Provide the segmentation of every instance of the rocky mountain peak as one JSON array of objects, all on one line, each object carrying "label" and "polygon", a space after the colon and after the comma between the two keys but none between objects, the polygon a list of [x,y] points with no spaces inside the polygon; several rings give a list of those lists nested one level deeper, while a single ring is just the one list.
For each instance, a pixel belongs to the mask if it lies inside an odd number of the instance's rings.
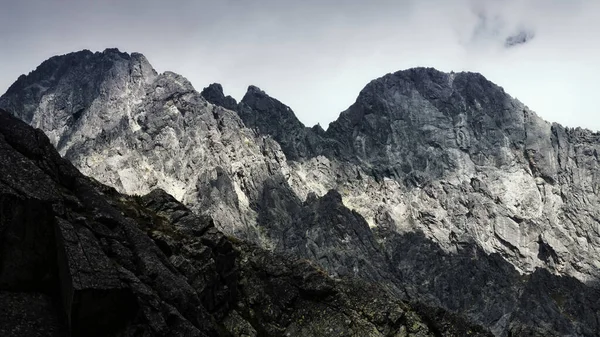
[{"label": "rocky mountain peak", "polygon": [[471,72],[445,73],[432,68],[413,68],[396,72],[372,81],[362,90],[357,99],[356,104],[362,104],[370,107],[370,111],[383,113],[391,110],[385,107],[397,105],[403,101],[415,100],[418,96],[434,105],[438,109],[446,113],[463,112],[469,108],[482,109],[486,105],[501,104],[507,101],[512,101],[511,97],[505,93],[503,89],[490,81],[480,74]]},{"label": "rocky mountain peak", "polygon": [[267,93],[255,86],[251,85],[241,101],[237,111],[247,127],[257,130],[261,134],[272,136],[281,145],[282,149],[290,159],[296,159],[310,155],[310,151],[307,147],[305,126],[296,116],[290,107],[271,97]]},{"label": "rocky mountain peak", "polygon": [[[369,83],[354,102],[327,130],[305,127],[289,107],[252,85],[240,103],[227,102],[221,85],[213,84],[198,93],[183,76],[168,72],[158,75],[143,64],[138,53],[127,58],[118,51],[86,53],[57,81],[50,75],[20,79],[21,83],[0,99],[0,103],[28,108],[34,115],[29,124],[39,126],[77,168],[103,182],[129,194],[145,194],[160,187],[199,214],[210,216],[215,226],[232,236],[252,241],[262,247],[311,260],[332,275],[357,277],[388,285],[395,296],[449,309],[491,329],[497,335],[568,335],[597,336],[600,329],[592,314],[598,310],[597,289],[592,286],[600,277],[600,269],[595,262],[600,248],[597,224],[599,196],[598,135],[545,122],[501,88],[475,73],[444,73],[431,68],[415,68],[386,75]],[[85,101],[79,93],[78,74],[99,76],[85,80],[100,93]],[[100,71],[74,71],[98,55]],[[65,109],[82,102],[83,110],[60,119]],[[174,251],[168,239],[156,238],[166,253]],[[28,94],[28,87],[49,87],[38,96]]]},{"label": "rocky mountain peak", "polygon": [[225,96],[222,85],[218,83],[214,83],[206,87],[202,90],[201,95],[209,102],[216,105],[221,106],[227,109],[236,111],[238,103],[233,97],[229,96]]},{"label": "rocky mountain peak", "polygon": [[456,170],[466,155],[478,165],[504,166],[515,157],[508,154],[515,148],[522,148],[528,136],[526,129],[529,122],[544,128],[540,132],[549,133],[550,125],[544,122],[522,104],[505,93],[503,89],[476,73],[444,73],[431,68],[416,68],[389,74],[370,83],[361,92],[355,103],[330,125],[327,131],[328,138],[335,139],[338,146],[337,153],[347,161],[357,157],[363,162],[370,163],[380,174],[402,179],[412,175],[433,178],[438,178]]},{"label": "rocky mountain peak", "polygon": [[174,95],[178,94],[195,93],[196,91],[190,81],[185,77],[174,72],[166,71],[166,72],[159,74],[149,86],[153,92],[153,94],[158,94],[158,96],[165,100],[172,99]]},{"label": "rocky mountain peak", "polygon": [[52,76],[55,72],[59,72],[59,69],[68,66],[77,66],[80,61],[90,57],[95,54],[88,50],[83,50],[59,56],[54,56],[43,62],[34,70],[27,75],[24,74],[19,77],[17,81],[10,86],[5,95],[15,94],[26,88],[29,85],[35,83],[41,86],[46,83],[50,84],[50,81],[56,80],[56,76]]},{"label": "rocky mountain peak", "polygon": [[123,52],[122,52],[117,48],[106,48],[102,53],[106,55],[114,56],[127,59],[130,58],[130,57],[129,53]]},{"label": "rocky mountain peak", "polygon": [[250,94],[251,95],[257,95],[255,94],[267,96],[265,92],[257,86],[253,85],[249,85],[247,89],[246,95]]},{"label": "rocky mountain peak", "polygon": [[[111,129],[124,116],[132,122],[133,117],[129,115],[137,100],[130,97],[129,92],[138,97],[146,94],[144,88],[156,78],[157,74],[145,57],[140,53],[127,54],[114,49],[108,49],[103,52],[93,53],[87,50],[54,57],[44,62],[30,74],[21,77],[0,99],[0,107],[12,112],[19,118],[34,126],[45,130],[51,141],[64,154],[72,145],[97,136],[102,130]],[[35,105],[25,104],[32,101],[39,102]]]},{"label": "rocky mountain peak", "polygon": [[[242,109],[241,113],[247,115],[241,117],[245,120],[247,119],[250,124],[263,128],[267,128],[266,121],[273,125],[268,129],[273,131],[282,127],[288,130],[305,127],[296,116],[290,107],[271,97],[267,93],[256,86],[250,85],[246,93],[240,103],[251,109]],[[254,115],[254,121],[252,121],[250,114]]]},{"label": "rocky mountain peak", "polygon": [[[322,155],[332,158],[368,163],[375,174],[402,179],[411,171],[418,175],[425,172],[425,176],[440,176],[454,164],[447,159],[442,161],[423,158],[425,150],[414,154],[422,159],[415,160],[409,159],[411,163],[436,162],[441,165],[437,167],[411,167],[402,163],[405,154],[390,159],[387,147],[399,147],[390,153],[400,153],[410,148],[407,143],[413,144],[412,149],[421,146],[442,149],[452,147],[468,152],[473,148],[475,152],[488,151],[487,157],[503,156],[494,152],[494,146],[479,146],[478,141],[484,131],[483,124],[492,123],[510,134],[516,147],[524,144],[525,116],[534,123],[543,123],[534,113],[505,93],[503,89],[476,72],[445,73],[432,68],[413,68],[386,75],[369,83],[360,93],[355,103],[331,124],[326,133],[319,127],[307,128],[301,123],[290,108],[255,86],[250,86],[238,109],[238,113],[246,125],[262,134],[271,136],[278,142],[289,159],[307,158]],[[497,134],[480,138],[485,143],[496,144],[504,139],[503,135]],[[406,142],[396,144],[398,135],[406,135]],[[446,156],[444,149],[435,157]],[[436,129],[445,130],[449,133],[435,132]],[[385,168],[379,168],[380,163],[384,163]],[[401,132],[398,127],[407,129]],[[396,167],[390,171],[390,165]]]}]

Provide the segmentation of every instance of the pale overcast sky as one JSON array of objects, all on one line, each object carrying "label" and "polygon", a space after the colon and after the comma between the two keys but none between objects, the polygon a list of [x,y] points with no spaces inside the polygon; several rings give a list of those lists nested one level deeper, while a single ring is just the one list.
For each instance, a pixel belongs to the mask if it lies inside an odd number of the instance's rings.
[{"label": "pale overcast sky", "polygon": [[[600,130],[600,111],[597,101],[600,89],[600,0],[348,0],[306,0],[302,1],[270,0],[173,1],[143,0],[0,0],[0,92],[4,92],[20,74],[28,73],[49,57],[83,49],[101,51],[108,47],[117,47],[122,51],[143,53],[159,72],[170,70],[186,76],[199,91],[213,81],[223,84],[225,92],[240,100],[249,84],[254,84],[292,108],[303,122],[310,126],[319,122],[324,128],[353,102],[361,89],[371,80],[387,73],[416,66],[430,66],[445,71],[477,71],[498,84],[549,121]],[[527,42],[506,48],[506,40]]]}]

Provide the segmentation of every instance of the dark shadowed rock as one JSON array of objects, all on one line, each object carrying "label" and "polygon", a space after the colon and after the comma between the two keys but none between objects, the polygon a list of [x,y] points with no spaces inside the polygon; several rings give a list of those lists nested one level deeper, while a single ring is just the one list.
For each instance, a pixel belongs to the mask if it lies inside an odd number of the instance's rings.
[{"label": "dark shadowed rock", "polygon": [[263,91],[257,87],[250,86],[239,105],[237,111],[247,127],[256,130],[262,134],[269,135],[273,137],[280,145],[282,150],[290,161],[314,156],[320,143],[319,138],[319,133],[305,127],[297,118],[291,109],[279,101],[269,96]]},{"label": "dark shadowed rock", "polygon": [[[339,282],[309,263],[270,254],[261,249],[228,238],[215,228],[212,219],[197,215],[162,190],[156,190],[144,196],[126,196],[84,176],[56,152],[44,134],[0,110],[0,212],[0,332],[5,336],[172,336],[293,335],[298,336],[331,335],[356,336],[436,336],[438,323],[443,323],[445,336],[459,336],[467,330],[478,336],[490,336],[482,328],[468,325],[459,317],[445,316],[433,324],[403,301],[391,299],[383,287],[350,280]],[[324,199],[338,205],[342,200],[333,192]],[[363,296],[366,288],[372,295],[367,298]]]},{"label": "dark shadowed rock", "polygon": [[61,337],[67,334],[57,303],[47,294],[31,292],[22,292],[4,291],[0,290],[0,331],[0,335],[8,337],[19,337],[23,336],[44,337]]},{"label": "dark shadowed rock", "polygon": [[216,105],[221,106],[227,109],[235,111],[238,105],[235,99],[230,96],[224,96],[222,85],[218,83],[213,83],[207,87],[202,90],[201,95],[209,102]]},{"label": "dark shadowed rock", "polygon": [[258,335],[271,336],[442,336],[492,336],[480,327],[471,325],[462,319],[443,310],[439,311],[422,306],[417,309],[398,300],[394,293],[379,285],[362,282],[356,279],[346,278],[333,280],[325,276],[325,271],[317,267],[308,260],[293,261],[280,259],[272,254],[248,245],[235,245],[242,255],[240,288],[241,298],[237,310],[255,326]]},{"label": "dark shadowed rock", "polygon": [[[0,257],[0,289],[23,292],[42,292],[53,297],[62,309],[58,311],[58,317],[65,317],[65,328],[76,336],[133,335],[135,330],[144,335],[159,335],[169,331],[201,336],[212,334],[217,330],[194,290],[172,266],[165,256],[131,218],[124,217],[117,207],[119,200],[117,193],[90,180],[82,175],[68,162],[61,158],[44,135],[10,116],[5,111],[0,111],[0,171],[4,173],[0,186],[2,206],[0,246],[2,250]],[[106,196],[105,192],[112,193],[113,198]]]},{"label": "dark shadowed rock", "polygon": [[[599,330],[595,318],[599,309],[598,302],[600,294],[596,287],[591,287],[571,277],[562,277],[551,274],[540,268],[530,275],[521,275],[498,254],[488,255],[475,245],[467,242],[457,243],[457,251],[454,255],[446,253],[436,244],[426,239],[423,234],[413,233],[402,235],[386,232],[377,235],[385,238],[383,243],[390,255],[390,259],[397,268],[398,285],[403,285],[408,298],[417,299],[433,307],[443,307],[453,311],[463,311],[465,307],[469,308],[466,314],[483,326],[489,326],[495,335],[504,336],[533,336],[566,335],[576,330],[580,336],[594,336]],[[431,275],[437,275],[432,280]]]}]

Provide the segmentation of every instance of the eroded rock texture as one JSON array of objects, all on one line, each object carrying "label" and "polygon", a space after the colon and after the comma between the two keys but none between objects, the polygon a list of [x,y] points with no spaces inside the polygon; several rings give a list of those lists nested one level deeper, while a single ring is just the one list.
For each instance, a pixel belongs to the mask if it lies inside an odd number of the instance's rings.
[{"label": "eroded rock texture", "polygon": [[[321,127],[306,128],[295,116],[291,109],[252,85],[239,104],[216,83],[198,93],[184,77],[171,73],[157,74],[141,55],[108,50],[102,53],[80,52],[49,59],[28,76],[21,77],[0,100],[0,106],[46,132],[63,155],[84,173],[125,193],[142,195],[160,187],[197,213],[210,218],[219,230],[276,252],[284,252],[316,262],[333,276],[349,275],[386,285],[395,296],[454,311],[502,336],[523,334],[591,336],[598,335],[598,309],[593,299],[597,299],[598,257],[598,135],[587,130],[567,128],[541,120],[534,112],[477,73],[443,73],[426,67],[391,73],[366,85],[354,104],[324,131]],[[85,83],[90,87],[91,94],[78,89]]]},{"label": "eroded rock texture", "polygon": [[5,336],[283,336],[462,336],[466,332],[476,336],[491,336],[482,328],[467,324],[462,318],[432,309],[412,306],[391,296],[384,287],[355,280],[329,278],[324,271],[306,261],[276,256],[252,245],[228,238],[215,228],[211,218],[199,216],[162,190],[155,190],[142,197],[126,196],[83,175],[58,154],[44,134],[0,109],[0,304],[0,332]]}]

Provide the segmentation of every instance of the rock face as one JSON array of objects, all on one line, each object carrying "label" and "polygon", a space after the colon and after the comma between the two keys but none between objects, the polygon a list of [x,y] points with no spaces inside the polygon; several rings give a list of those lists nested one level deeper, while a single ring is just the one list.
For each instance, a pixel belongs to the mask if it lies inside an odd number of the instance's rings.
[{"label": "rock face", "polygon": [[492,336],[486,331],[444,311],[412,306],[389,296],[384,288],[348,279],[333,280],[310,263],[277,256],[237,240],[231,241],[215,228],[211,219],[196,215],[163,190],[156,190],[142,197],[126,196],[83,175],[58,154],[44,134],[0,110],[0,223],[0,332],[5,336],[273,336],[277,335],[316,336],[462,336],[466,333],[476,336]]},{"label": "rock face", "polygon": [[[183,76],[168,72],[158,75],[139,54],[128,55],[114,50],[107,50],[101,53],[80,52],[48,60],[29,76],[23,77],[13,85],[2,99],[1,105],[32,125],[48,131],[52,144],[84,173],[129,194],[145,194],[156,188],[161,188],[198,211],[212,215],[218,226],[231,234],[267,244],[267,240],[256,228],[256,212],[250,204],[262,191],[262,182],[273,173],[285,172],[285,157],[275,142],[246,128],[236,113],[208,103]],[[65,88],[69,87],[78,88],[86,81],[93,82],[98,88],[96,96],[89,97]],[[77,125],[69,125],[69,111],[57,107],[72,104],[71,100],[82,102],[76,107],[81,116]],[[36,77],[53,79],[51,84],[42,88],[34,81]],[[27,103],[32,96],[45,102],[42,107]],[[75,63],[73,72],[60,71],[65,63]],[[80,78],[81,69],[87,69],[86,75]]]},{"label": "rock face", "polygon": [[115,49],[108,49],[103,53],[93,53],[87,50],[62,56],[54,57],[44,62],[29,76],[21,76],[8,90],[2,105],[11,108],[10,111],[29,124],[45,131],[51,141],[62,155],[72,146],[98,136],[106,129],[113,128],[121,121],[113,116],[131,116],[131,109],[137,103],[130,98],[144,95],[143,87],[152,81],[157,75],[144,56],[136,53],[130,54],[122,53]]},{"label": "rock face", "polygon": [[[21,77],[0,100],[0,106],[47,133],[62,155],[83,172],[125,193],[142,195],[160,187],[198,214],[210,217],[218,229],[278,253],[283,252],[314,261],[334,276],[350,275],[382,284],[397,297],[451,310],[489,328],[497,336],[532,334],[541,336],[556,335],[593,336],[599,334],[596,283],[600,272],[597,256],[600,245],[598,227],[598,165],[599,135],[583,129],[570,129],[546,122],[478,73],[444,73],[426,67],[391,73],[366,85],[354,104],[324,131],[321,127],[306,128],[288,107],[252,85],[239,104],[214,83],[198,94],[186,79],[174,73],[157,74],[141,55],[108,50],[102,53],[79,52],[51,59],[27,76]],[[78,88],[92,79],[90,93]],[[84,68],[86,78],[79,82]]]},{"label": "rock face", "polygon": [[235,99],[230,96],[225,96],[223,91],[222,84],[214,83],[203,89],[201,93],[202,97],[203,97],[209,102],[216,105],[221,106],[229,110],[235,111],[237,108],[237,103]]},{"label": "rock face", "polygon": [[[183,276],[177,272],[167,258],[131,218],[125,217],[117,206],[121,202],[117,193],[84,177],[67,161],[61,158],[43,133],[28,126],[1,110],[0,115],[2,190],[0,289],[28,296],[32,292],[53,296],[58,317],[64,317],[63,330],[78,336],[135,335],[164,335],[171,331],[194,336],[213,335],[217,327],[209,320],[210,315],[203,305],[197,291],[188,284]],[[9,320],[1,326],[9,326],[7,336],[20,336],[19,327]],[[214,260],[214,254],[208,251],[204,263]],[[110,198],[103,193],[113,193],[114,198]]]},{"label": "rock face", "polygon": [[262,134],[267,134],[272,136],[279,144],[286,155],[287,160],[296,160],[313,156],[318,151],[317,147],[321,145],[319,141],[319,135],[324,131],[317,126],[313,129],[306,128],[297,118],[291,109],[277,100],[270,97],[263,91],[254,86],[250,86],[247,92],[240,103],[237,111],[247,127],[256,130]]}]

